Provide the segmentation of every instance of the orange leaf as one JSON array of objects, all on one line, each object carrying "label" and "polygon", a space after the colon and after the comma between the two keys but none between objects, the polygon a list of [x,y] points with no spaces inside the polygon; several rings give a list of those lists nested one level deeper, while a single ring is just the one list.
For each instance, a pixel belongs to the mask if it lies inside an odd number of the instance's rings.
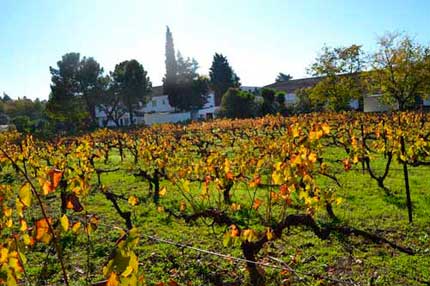
[{"label": "orange leaf", "polygon": [[48,173],[48,174],[50,177],[51,183],[54,188],[56,188],[59,184],[61,180],[63,173],[63,172],[57,169],[51,169]]},{"label": "orange leaf", "polygon": [[258,209],[262,202],[261,200],[257,199],[256,198],[253,204],[252,208],[256,210]]},{"label": "orange leaf", "polygon": [[44,218],[43,218],[36,221],[36,235],[35,239],[39,241],[41,241],[47,244],[51,241],[52,237],[50,233],[49,226],[52,222],[52,218],[48,218],[47,220]]},{"label": "orange leaf", "polygon": [[113,271],[110,275],[108,280],[107,281],[106,286],[118,286],[119,284],[119,282],[117,274],[114,272]]},{"label": "orange leaf", "polygon": [[240,233],[240,232],[237,226],[233,224],[233,225],[230,226],[231,236],[232,237],[238,237]]},{"label": "orange leaf", "polygon": [[48,173],[49,178],[43,185],[42,190],[43,188],[43,193],[46,195],[54,191],[55,191],[61,180],[63,172],[57,169],[51,169]]},{"label": "orange leaf", "polygon": [[73,209],[74,211],[79,212],[83,210],[83,207],[80,202],[78,197],[73,193],[71,194],[66,194],[64,197],[64,198],[63,204],[65,204],[65,208],[69,209]]}]

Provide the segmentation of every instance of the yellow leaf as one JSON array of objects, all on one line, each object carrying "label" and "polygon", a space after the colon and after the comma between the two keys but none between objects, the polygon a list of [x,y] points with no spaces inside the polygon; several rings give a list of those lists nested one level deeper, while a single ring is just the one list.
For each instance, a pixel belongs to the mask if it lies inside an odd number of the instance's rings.
[{"label": "yellow leaf", "polygon": [[28,228],[26,221],[24,219],[20,219],[21,227],[20,226],[20,231],[23,232],[27,230]]},{"label": "yellow leaf", "polygon": [[313,152],[309,154],[308,159],[310,162],[315,163],[317,159],[317,154]]},{"label": "yellow leaf", "polygon": [[323,130],[324,134],[329,134],[330,132],[330,127],[327,123],[323,123],[321,126],[322,130]]},{"label": "yellow leaf", "polygon": [[129,266],[127,266],[125,270],[121,275],[121,276],[126,277],[130,275],[133,271],[133,266],[132,268],[129,264]]},{"label": "yellow leaf", "polygon": [[68,218],[65,214],[60,218],[60,222],[62,227],[64,231],[67,231],[69,228],[69,222]]},{"label": "yellow leaf", "polygon": [[25,245],[33,245],[34,243],[34,239],[31,237],[26,233],[27,234],[23,234],[22,237],[23,241]]},{"label": "yellow leaf", "polygon": [[167,191],[167,189],[164,185],[164,188],[163,186],[159,192],[159,194],[161,197],[166,195]]},{"label": "yellow leaf", "polygon": [[29,207],[31,204],[32,195],[31,188],[30,184],[27,182],[21,187],[18,193],[19,198],[22,203],[27,207]]},{"label": "yellow leaf", "polygon": [[249,242],[253,242],[257,240],[258,238],[256,232],[252,229],[246,229],[242,231],[241,236],[242,240],[245,240]]},{"label": "yellow leaf", "polygon": [[3,213],[6,217],[10,217],[12,214],[12,209],[5,206],[3,208]]},{"label": "yellow leaf", "polygon": [[282,176],[280,172],[276,171],[275,170],[272,174],[272,179],[274,184],[278,185],[282,184]]},{"label": "yellow leaf", "polygon": [[269,241],[273,239],[274,235],[273,230],[270,228],[268,228],[266,232],[267,239],[269,240]]},{"label": "yellow leaf", "polygon": [[128,203],[133,206],[137,205],[139,203],[139,199],[134,195],[130,196],[128,199]]},{"label": "yellow leaf", "polygon": [[82,224],[78,221],[76,222],[72,225],[72,231],[73,233],[77,233],[81,225]]},{"label": "yellow leaf", "polygon": [[6,262],[8,258],[8,254],[9,250],[6,248],[1,248],[0,253],[0,264],[2,264]]},{"label": "yellow leaf", "polygon": [[232,203],[231,206],[231,210],[233,211],[237,211],[241,209],[241,205],[240,204]]},{"label": "yellow leaf", "polygon": [[180,204],[179,208],[181,212],[184,212],[186,209],[186,202],[182,200],[180,203]]}]

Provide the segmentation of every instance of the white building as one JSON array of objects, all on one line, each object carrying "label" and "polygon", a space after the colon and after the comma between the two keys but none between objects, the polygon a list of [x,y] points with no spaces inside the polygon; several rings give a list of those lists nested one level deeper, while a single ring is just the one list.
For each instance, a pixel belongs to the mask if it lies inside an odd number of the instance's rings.
[{"label": "white building", "polygon": [[[178,122],[190,120],[209,119],[214,118],[219,107],[215,107],[215,99],[213,91],[209,93],[207,102],[201,109],[191,112],[178,112],[169,104],[168,95],[163,94],[163,86],[152,87],[151,96],[147,103],[141,106],[136,112],[134,116],[135,124],[143,124],[150,125],[158,123],[174,122]],[[101,107],[96,107],[96,114],[98,125],[102,128],[107,120],[107,116]],[[126,126],[130,125],[130,115],[126,111],[118,120],[120,126]],[[105,124],[109,127],[114,127],[118,125],[111,119]]]},{"label": "white building", "polygon": [[385,103],[381,100],[382,96],[381,94],[376,94],[372,95],[364,96],[363,101],[363,111],[366,112],[384,112],[389,111],[398,110],[399,106],[398,104],[390,105]]},{"label": "white building", "polygon": [[[310,78],[296,79],[286,81],[278,82],[265,86],[265,88],[272,88],[276,90],[284,91],[286,93],[285,98],[285,103],[287,107],[292,106],[298,103],[298,98],[296,94],[298,89],[306,88],[310,88],[316,85],[324,77],[314,77]],[[376,94],[372,95],[365,95],[363,99],[363,112],[381,112],[395,110],[399,108],[397,104],[391,106],[383,103],[381,100],[381,94]],[[360,109],[358,100],[351,100],[350,105],[351,109]],[[423,100],[423,107],[430,107],[430,99],[426,100]]]}]

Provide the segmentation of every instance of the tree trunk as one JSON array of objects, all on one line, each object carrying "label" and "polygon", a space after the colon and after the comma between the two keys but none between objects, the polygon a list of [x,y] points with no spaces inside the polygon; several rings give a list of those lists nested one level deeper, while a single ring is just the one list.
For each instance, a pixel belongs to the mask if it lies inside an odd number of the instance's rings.
[{"label": "tree trunk", "polygon": [[259,268],[258,268],[257,264],[253,263],[251,263],[256,261],[255,257],[256,251],[256,250],[253,243],[250,243],[246,241],[242,243],[242,251],[245,258],[250,261],[250,262],[246,262],[247,268],[249,274],[250,280],[250,285],[255,286],[264,286],[265,284],[265,280],[264,273],[260,272]]},{"label": "tree trunk", "polygon": [[153,180],[154,189],[153,200],[154,204],[158,205],[159,201],[159,190],[160,192],[159,178],[157,174],[155,174]]},{"label": "tree trunk", "polygon": [[[409,223],[412,223],[413,222],[412,213],[412,205],[410,191],[409,180],[407,164],[407,162],[406,160],[402,162],[403,166],[404,178],[406,193],[406,202],[408,210],[408,217]],[[403,156],[406,156],[405,145],[404,137],[402,135],[400,138],[401,148],[401,152]]]}]

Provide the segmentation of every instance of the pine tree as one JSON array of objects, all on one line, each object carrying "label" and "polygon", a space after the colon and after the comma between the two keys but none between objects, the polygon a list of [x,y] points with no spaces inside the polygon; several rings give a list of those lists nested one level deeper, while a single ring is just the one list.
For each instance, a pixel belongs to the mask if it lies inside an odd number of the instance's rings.
[{"label": "pine tree", "polygon": [[233,70],[230,66],[226,57],[221,54],[216,53],[214,56],[211,68],[209,73],[210,77],[210,87],[214,90],[215,94],[215,105],[218,106],[220,105],[222,97],[230,87],[236,88],[240,86],[240,81],[239,83],[240,78],[235,74]]}]

